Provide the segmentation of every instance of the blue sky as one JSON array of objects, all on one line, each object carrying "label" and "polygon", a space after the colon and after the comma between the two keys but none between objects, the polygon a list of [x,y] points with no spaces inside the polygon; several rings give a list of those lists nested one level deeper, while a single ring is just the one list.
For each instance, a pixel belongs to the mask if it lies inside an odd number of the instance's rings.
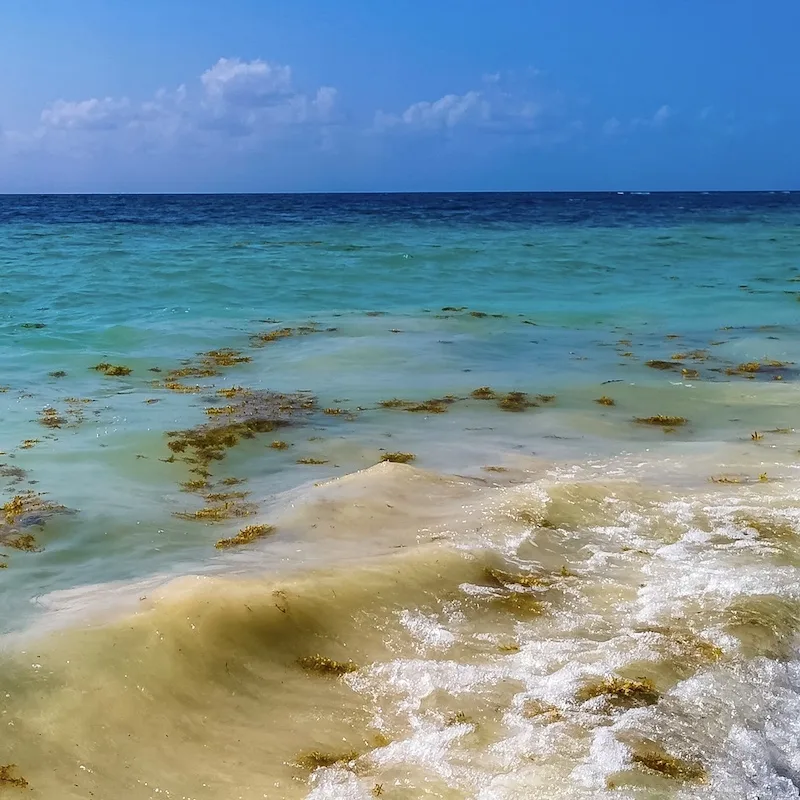
[{"label": "blue sky", "polygon": [[358,0],[139,0],[129,3],[100,0],[1,0],[0,17],[0,192],[567,190],[800,189],[799,0],[404,0],[397,2]]}]

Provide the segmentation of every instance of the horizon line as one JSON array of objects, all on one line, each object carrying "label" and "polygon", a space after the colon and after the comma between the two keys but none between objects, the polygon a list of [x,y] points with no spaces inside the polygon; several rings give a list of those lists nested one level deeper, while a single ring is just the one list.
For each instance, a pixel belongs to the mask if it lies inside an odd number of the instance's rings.
[{"label": "horizon line", "polygon": [[131,196],[303,196],[349,195],[462,195],[517,194],[563,195],[572,194],[648,195],[659,194],[791,194],[800,192],[800,189],[621,189],[566,190],[498,189],[465,190],[361,190],[269,191],[74,191],[46,191],[0,192],[0,197],[55,197],[104,196],[108,197]]}]

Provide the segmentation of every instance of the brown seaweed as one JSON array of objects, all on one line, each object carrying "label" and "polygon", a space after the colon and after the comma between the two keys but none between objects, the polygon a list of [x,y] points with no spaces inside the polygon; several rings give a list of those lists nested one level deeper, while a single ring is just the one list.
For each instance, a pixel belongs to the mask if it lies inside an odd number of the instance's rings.
[{"label": "brown seaweed", "polygon": [[685,782],[692,782],[705,783],[707,779],[706,769],[699,763],[686,760],[672,755],[653,743],[641,743],[632,750],[631,757],[632,761],[649,771],[670,779]]},{"label": "brown seaweed", "polygon": [[659,414],[648,417],[637,417],[634,421],[639,424],[666,427],[676,427],[685,425],[688,421],[685,417]]},{"label": "brown seaweed", "polygon": [[218,549],[226,549],[248,544],[265,537],[275,532],[275,527],[268,524],[260,524],[256,525],[250,525],[241,529],[238,534],[232,537],[218,540],[214,546]]},{"label": "brown seaweed", "polygon": [[316,654],[298,658],[297,663],[305,671],[321,675],[336,676],[340,676],[357,671],[358,667],[354,662],[349,660],[345,662],[337,661],[321,655],[322,654]]},{"label": "brown seaweed", "polygon": [[0,788],[7,787],[25,789],[29,787],[29,782],[23,777],[16,777],[12,774],[16,769],[16,764],[8,764],[6,765],[0,765]]},{"label": "brown seaweed", "polygon": [[498,401],[498,406],[501,410],[509,412],[522,412],[531,407],[536,407],[536,403],[529,400],[526,393],[518,391],[513,391],[508,393]]},{"label": "brown seaweed", "polygon": [[602,696],[611,706],[622,708],[631,708],[652,705],[658,702],[660,695],[652,680],[645,678],[626,679],[619,676],[611,676],[586,683],[576,692],[576,700],[580,703]]},{"label": "brown seaweed", "polygon": [[105,362],[101,362],[90,369],[103,373],[106,376],[120,377],[130,375],[133,370],[129,367],[121,365],[115,365]]},{"label": "brown seaweed", "polygon": [[394,463],[407,464],[415,460],[416,456],[412,453],[394,452],[389,453],[385,453],[381,455],[381,461]]}]

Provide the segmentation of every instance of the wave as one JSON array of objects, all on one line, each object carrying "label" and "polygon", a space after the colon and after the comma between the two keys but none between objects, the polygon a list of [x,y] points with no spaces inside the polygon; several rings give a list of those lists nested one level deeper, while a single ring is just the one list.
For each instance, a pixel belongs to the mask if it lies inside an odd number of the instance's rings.
[{"label": "wave", "polygon": [[[483,477],[448,476],[388,463],[288,496],[278,525],[286,539],[230,557],[228,575],[196,575],[124,589],[136,610],[93,619],[74,617],[75,596],[66,604],[71,626],[5,644],[0,682],[8,734],[0,742],[0,764],[17,765],[0,775],[28,782],[33,797],[202,798],[456,798],[739,797],[796,798],[800,772],[796,743],[800,728],[800,664],[797,659],[800,547],[795,485],[653,482],[658,459],[631,472],[600,464],[564,465],[530,462],[525,469],[485,472]],[[117,589],[88,592],[87,598],[108,607]]]}]

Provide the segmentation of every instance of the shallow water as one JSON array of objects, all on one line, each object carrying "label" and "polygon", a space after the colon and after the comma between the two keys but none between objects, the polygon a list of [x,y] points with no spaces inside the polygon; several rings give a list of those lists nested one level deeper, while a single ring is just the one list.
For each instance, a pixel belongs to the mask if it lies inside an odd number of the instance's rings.
[{"label": "shallow water", "polygon": [[[4,641],[0,685],[6,729],[0,740],[0,792],[22,776],[33,797],[326,798],[787,798],[798,797],[800,546],[797,395],[800,194],[711,195],[574,195],[0,198],[1,319],[0,472],[7,502],[0,525]],[[216,550],[214,543],[261,522],[276,527],[254,543]],[[380,463],[386,453],[414,454],[410,464]],[[91,369],[101,362],[131,369],[124,376]]]}]

